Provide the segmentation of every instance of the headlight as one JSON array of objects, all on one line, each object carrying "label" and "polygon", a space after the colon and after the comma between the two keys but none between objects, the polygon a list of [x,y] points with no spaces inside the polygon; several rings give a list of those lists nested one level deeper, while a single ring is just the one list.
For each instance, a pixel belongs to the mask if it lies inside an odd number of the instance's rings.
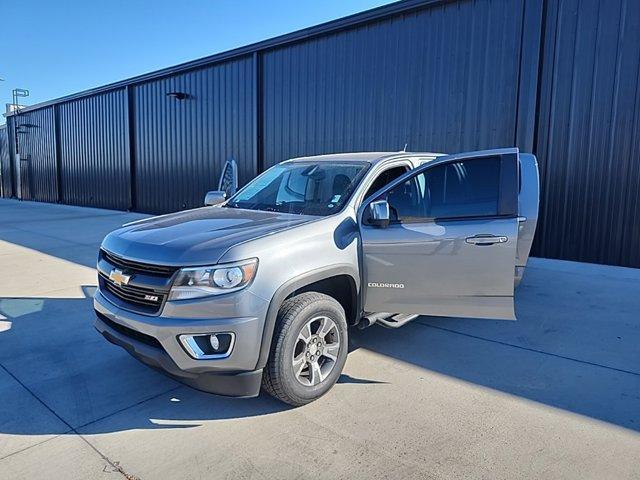
[{"label": "headlight", "polygon": [[254,258],[238,262],[213,266],[203,267],[184,268],[179,271],[169,294],[169,300],[176,300],[189,299],[234,292],[247,286],[253,279],[257,270],[258,258]]}]

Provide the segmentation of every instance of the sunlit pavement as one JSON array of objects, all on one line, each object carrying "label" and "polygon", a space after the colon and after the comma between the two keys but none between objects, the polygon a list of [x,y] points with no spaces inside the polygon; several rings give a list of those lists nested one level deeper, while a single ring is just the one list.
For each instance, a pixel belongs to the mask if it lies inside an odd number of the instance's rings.
[{"label": "sunlit pavement", "polygon": [[341,382],[323,399],[302,408],[292,409],[264,395],[256,399],[227,399],[197,392],[139,364],[123,350],[106,342],[94,329],[91,297],[96,285],[94,266],[99,241],[111,230],[142,215],[37,203],[0,200],[0,479],[41,478],[87,479],[94,478],[188,479],[297,478],[531,478],[620,479],[640,478],[640,270],[533,259],[517,295],[518,322],[423,318],[396,331],[376,327],[352,333],[352,349]]}]

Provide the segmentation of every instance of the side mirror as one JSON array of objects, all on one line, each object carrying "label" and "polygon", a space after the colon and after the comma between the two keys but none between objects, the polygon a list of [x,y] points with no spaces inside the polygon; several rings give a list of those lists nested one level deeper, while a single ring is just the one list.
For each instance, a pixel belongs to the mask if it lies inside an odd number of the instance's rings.
[{"label": "side mirror", "polygon": [[223,191],[210,191],[205,195],[204,204],[206,206],[212,206],[217,205],[223,203],[226,199],[226,193]]},{"label": "side mirror", "polygon": [[390,210],[388,202],[385,200],[378,200],[370,203],[368,209],[369,207],[369,224],[380,227],[385,228],[389,225],[390,219]]}]

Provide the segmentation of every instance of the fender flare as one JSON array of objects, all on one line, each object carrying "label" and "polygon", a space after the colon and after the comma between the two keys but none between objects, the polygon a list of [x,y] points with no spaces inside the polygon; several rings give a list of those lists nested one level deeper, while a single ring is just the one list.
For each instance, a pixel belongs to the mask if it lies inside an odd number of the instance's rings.
[{"label": "fender flare", "polygon": [[[274,294],[269,304],[263,329],[262,338],[258,360],[256,365],[256,369],[264,368],[267,362],[269,355],[278,312],[285,299],[294,292],[308,285],[327,278],[342,275],[346,275],[352,278],[356,287],[356,299],[360,304],[360,280],[358,271],[352,265],[346,264],[339,264],[320,268],[307,272],[291,279],[279,287]],[[357,307],[359,312],[359,304]]]}]

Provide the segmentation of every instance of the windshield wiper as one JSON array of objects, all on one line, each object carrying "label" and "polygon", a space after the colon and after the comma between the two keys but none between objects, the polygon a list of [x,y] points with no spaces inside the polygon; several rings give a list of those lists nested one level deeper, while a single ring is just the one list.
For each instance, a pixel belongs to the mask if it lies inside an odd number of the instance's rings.
[{"label": "windshield wiper", "polygon": [[223,206],[223,207],[228,208],[239,208],[237,204],[232,203],[228,203],[224,205]]}]

